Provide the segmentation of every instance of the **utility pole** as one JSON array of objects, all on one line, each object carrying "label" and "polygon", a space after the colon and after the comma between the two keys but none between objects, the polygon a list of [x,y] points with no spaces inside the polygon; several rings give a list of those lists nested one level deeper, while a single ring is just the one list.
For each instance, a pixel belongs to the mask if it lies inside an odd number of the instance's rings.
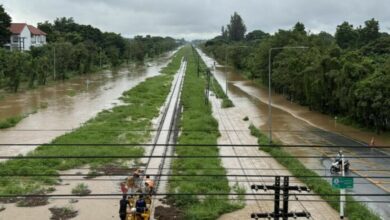
[{"label": "utility pole", "polygon": [[227,64],[228,66],[227,61],[227,48],[226,46],[225,53],[225,93],[227,97],[228,95],[228,79]]},{"label": "utility pole", "polygon": [[[344,219],[344,209],[345,193],[345,189],[340,189],[340,219]],[[340,149],[341,163],[341,173],[343,177],[345,176],[344,163],[344,158],[343,153]]]},{"label": "utility pole", "polygon": [[[311,190],[305,186],[289,186],[289,177],[287,176],[283,177],[283,186],[281,186],[281,176],[275,176],[275,185],[251,185],[251,189],[257,190],[262,189],[265,191],[270,190],[274,190],[274,212],[270,213],[252,213],[250,217],[255,219],[262,218],[266,218],[271,219],[278,220],[282,217],[282,220],[286,220],[290,217],[294,218],[301,217],[309,218],[311,215],[308,211],[298,212],[289,212],[288,209],[289,195],[289,191],[299,191],[297,192],[305,191],[309,192]],[[283,193],[283,206],[280,210],[280,196],[281,190]]]}]

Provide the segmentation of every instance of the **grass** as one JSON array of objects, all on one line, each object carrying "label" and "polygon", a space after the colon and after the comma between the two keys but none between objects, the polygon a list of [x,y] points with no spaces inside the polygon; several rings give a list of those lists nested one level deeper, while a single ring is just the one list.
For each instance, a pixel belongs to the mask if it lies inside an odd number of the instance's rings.
[{"label": "grass", "polygon": [[46,102],[40,102],[39,107],[40,109],[44,109],[48,108],[48,103]]},{"label": "grass", "polygon": [[[217,139],[220,135],[218,128],[218,122],[212,116],[211,104],[205,104],[204,97],[204,93],[206,86],[205,76],[197,78],[197,68],[195,60],[190,47],[184,47],[188,62],[181,99],[183,106],[183,111],[179,129],[183,131],[178,139],[178,144],[217,144]],[[209,196],[206,198],[202,198],[195,196],[179,196],[168,198],[171,202],[185,213],[185,219],[215,219],[220,215],[224,213],[230,212],[242,207],[241,204],[229,202],[228,196]],[[226,177],[201,177],[194,179],[194,177],[177,176],[169,178],[169,192],[186,193],[209,193],[214,192],[229,193],[231,190]],[[205,159],[199,158],[187,158],[183,159],[174,159],[172,165],[172,174],[179,174],[192,175],[211,174],[203,168],[208,168],[213,170],[213,174],[225,175],[227,171],[222,167],[220,158],[209,158]],[[175,152],[178,156],[203,155],[214,155],[218,156],[219,152],[217,147],[200,148],[195,146],[184,146],[186,147],[176,146]],[[184,130],[196,130],[205,132],[187,132]]]},{"label": "grass", "polygon": [[74,90],[68,90],[66,94],[68,95],[66,96],[73,97],[76,95],[76,91]]},{"label": "grass", "polygon": [[[152,127],[151,120],[159,115],[159,109],[163,104],[170,90],[173,75],[179,67],[182,53],[179,51],[168,66],[162,70],[163,74],[147,79],[128,91],[124,92],[121,98],[124,104],[113,108],[109,110],[104,110],[95,117],[86,122],[83,126],[69,133],[63,135],[52,141],[52,144],[73,144],[70,146],[50,146],[48,145],[40,146],[26,155],[30,156],[122,156],[126,155],[131,156],[142,156],[144,152],[143,148],[134,146],[124,147],[126,146],[110,146],[110,144],[122,144],[127,143],[131,144],[142,143],[149,140]],[[88,164],[92,167],[98,167],[108,163],[128,164],[130,160],[100,159],[89,159],[58,159],[10,160],[0,163],[0,175],[15,174],[23,175],[36,174],[43,174],[58,175],[58,170],[65,170],[82,166]],[[24,194],[58,183],[58,178],[40,176],[30,177],[26,176],[24,177],[2,177],[0,180],[0,194]],[[136,133],[130,130],[144,130],[146,131]],[[108,144],[106,145],[97,146],[93,144]]]},{"label": "grass", "polygon": [[75,217],[78,215],[78,211],[76,210],[74,210],[74,208],[70,206],[66,206],[68,207],[55,207],[49,208],[49,209],[52,214],[50,220],[61,220],[70,219]]},{"label": "grass", "polygon": [[[25,118],[29,116],[30,114],[34,114],[38,112],[38,109],[33,109],[33,110],[27,113],[25,113],[21,115],[13,116],[6,118],[2,120],[0,120],[0,129],[5,129],[10,128],[15,126],[21,121]],[[44,109],[48,107],[48,103],[46,102],[41,102],[39,106],[40,109]]]},{"label": "grass", "polygon": [[0,129],[4,129],[13,127],[17,124],[23,119],[29,115],[18,115],[20,116],[16,116],[10,117],[0,121]]},{"label": "grass", "polygon": [[234,105],[233,103],[226,94],[221,87],[217,80],[213,77],[211,77],[212,83],[212,89],[216,95],[216,97],[222,99],[222,102],[221,107],[224,108],[234,107]]},{"label": "grass", "polygon": [[[288,169],[292,175],[296,177],[306,184],[310,189],[319,194],[336,194],[340,192],[332,188],[332,186],[325,180],[319,177],[319,175],[313,171],[305,167],[298,159],[294,158],[284,158],[276,157],[275,159],[282,165]],[[351,196],[347,196],[346,209],[346,216],[351,220],[359,220],[363,219],[368,220],[380,220],[380,218],[370,210],[363,204],[355,202]],[[279,146],[273,146],[271,147],[261,147],[261,151],[262,150],[268,153],[272,156],[292,157],[292,155]],[[268,144],[269,140],[267,136],[260,132],[261,131],[251,124],[249,128],[252,135],[258,138],[258,144],[261,145]],[[339,210],[339,197],[322,195],[322,199],[327,200],[334,201],[336,202],[328,202],[329,205],[336,210]],[[318,178],[298,178],[301,176],[315,176]]]},{"label": "grass", "polygon": [[80,183],[78,184],[72,189],[71,193],[75,195],[84,196],[88,195],[92,192],[91,191],[88,187],[89,186],[83,183]]}]

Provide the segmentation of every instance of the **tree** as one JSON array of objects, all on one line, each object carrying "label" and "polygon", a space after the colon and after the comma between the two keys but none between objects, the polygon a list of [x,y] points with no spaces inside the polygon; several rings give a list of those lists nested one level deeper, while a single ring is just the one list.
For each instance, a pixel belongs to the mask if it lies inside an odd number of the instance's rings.
[{"label": "tree", "polygon": [[4,8],[3,5],[0,5],[0,46],[1,46],[6,43],[10,40],[11,33],[8,28],[10,27],[11,21],[11,17],[6,13]]},{"label": "tree", "polygon": [[357,42],[358,36],[358,34],[356,30],[354,30],[353,25],[351,25],[347,22],[343,22],[341,25],[337,26],[336,32],[335,36],[337,44],[342,48],[345,49],[355,47]]},{"label": "tree", "polygon": [[221,29],[221,35],[223,39],[227,39],[228,38],[228,34],[227,29],[226,30],[224,26],[222,26]]},{"label": "tree", "polygon": [[237,14],[237,12],[233,12],[235,13],[231,16],[230,24],[228,26],[229,39],[233,41],[239,41],[244,39],[245,34],[246,30],[246,27],[240,15]]},{"label": "tree", "polygon": [[379,22],[373,18],[370,20],[365,21],[365,27],[360,29],[359,32],[359,41],[360,45],[364,45],[368,43],[372,42],[376,40],[380,37],[379,28]]},{"label": "tree", "polygon": [[270,35],[260,30],[255,30],[253,31],[248,33],[245,38],[247,41],[260,40],[261,40],[269,36]]},{"label": "tree", "polygon": [[293,30],[295,32],[301,33],[306,35],[305,27],[303,23],[297,22],[294,27]]},{"label": "tree", "polygon": [[24,75],[28,75],[28,71],[30,70],[30,62],[31,58],[29,54],[20,52],[16,51],[18,52],[12,52],[8,57],[9,61],[6,66],[5,73],[7,75],[8,79],[8,86],[9,90],[13,92],[17,92],[19,88],[22,78]]}]

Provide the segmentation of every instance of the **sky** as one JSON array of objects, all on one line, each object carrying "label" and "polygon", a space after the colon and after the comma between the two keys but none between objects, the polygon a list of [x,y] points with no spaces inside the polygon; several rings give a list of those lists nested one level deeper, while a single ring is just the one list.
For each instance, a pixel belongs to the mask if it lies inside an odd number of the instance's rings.
[{"label": "sky", "polygon": [[199,39],[209,39],[220,34],[221,26],[229,23],[231,15],[236,11],[243,19],[248,31],[259,29],[272,34],[279,29],[291,29],[296,22],[302,22],[311,33],[316,33],[324,31],[334,34],[337,25],[347,21],[355,26],[364,25],[364,21],[374,18],[379,21],[381,32],[390,32],[390,0],[0,0],[7,12],[12,18],[13,22],[25,22],[33,25],[47,20],[52,22],[56,17],[73,17],[77,23],[92,25],[104,31],[119,33],[126,37],[132,37],[136,35],[171,36],[177,38],[184,38],[188,40]]}]

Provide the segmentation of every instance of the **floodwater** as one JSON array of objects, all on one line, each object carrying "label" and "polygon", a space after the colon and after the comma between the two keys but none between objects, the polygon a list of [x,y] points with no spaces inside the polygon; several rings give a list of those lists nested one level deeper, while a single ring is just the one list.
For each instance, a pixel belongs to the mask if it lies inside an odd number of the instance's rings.
[{"label": "floodwater", "polygon": [[[0,155],[5,156],[11,156],[19,154],[24,154],[35,148],[37,144],[47,143],[57,137],[78,127],[104,109],[108,109],[120,103],[119,97],[126,91],[148,78],[159,74],[160,69],[167,64],[173,52],[172,52],[147,64],[148,67],[128,68],[123,68],[115,72],[107,70],[101,73],[92,74],[88,76],[83,76],[71,79],[64,82],[45,87],[8,96],[0,101],[0,120],[8,117],[27,113],[36,110],[36,113],[31,114],[12,128],[0,130],[0,145]],[[26,144],[26,146],[5,146],[5,144]],[[42,105],[47,105],[47,108],[38,108]]]},{"label": "floodwater", "polygon": [[[329,169],[331,161],[337,154],[338,148],[326,148],[314,147],[317,145],[332,145],[339,146],[352,145],[367,146],[373,136],[377,145],[390,145],[390,141],[388,137],[378,135],[373,132],[369,132],[361,131],[355,128],[338,123],[332,117],[316,112],[311,111],[307,108],[291,102],[287,100],[282,96],[277,94],[272,94],[272,136],[285,144],[300,145],[313,145],[313,147],[307,148],[300,147],[286,148],[291,154],[298,156],[310,156],[315,155],[323,158],[306,158],[300,159],[305,166],[316,171],[318,174],[323,175],[331,176]],[[249,81],[233,70],[216,64],[213,59],[200,52],[203,59],[212,70],[212,72],[224,90],[228,87],[228,94],[236,106],[244,110],[252,123],[268,134],[269,130],[268,121],[268,89],[262,86]],[[386,178],[375,178],[378,177],[390,177],[390,159],[386,158],[366,158],[360,159],[354,158],[350,158],[352,172],[347,175],[354,176],[365,177],[355,179],[355,184],[353,189],[346,191],[349,193],[363,193],[384,194],[388,196],[376,197],[355,197],[360,201],[386,201],[390,202],[389,194],[390,190],[390,181]],[[343,149],[344,154],[351,157],[356,156],[390,156],[390,151],[382,149],[358,148],[349,147]],[[366,203],[369,207],[377,213],[384,219],[390,219],[390,206],[385,203]]]}]

